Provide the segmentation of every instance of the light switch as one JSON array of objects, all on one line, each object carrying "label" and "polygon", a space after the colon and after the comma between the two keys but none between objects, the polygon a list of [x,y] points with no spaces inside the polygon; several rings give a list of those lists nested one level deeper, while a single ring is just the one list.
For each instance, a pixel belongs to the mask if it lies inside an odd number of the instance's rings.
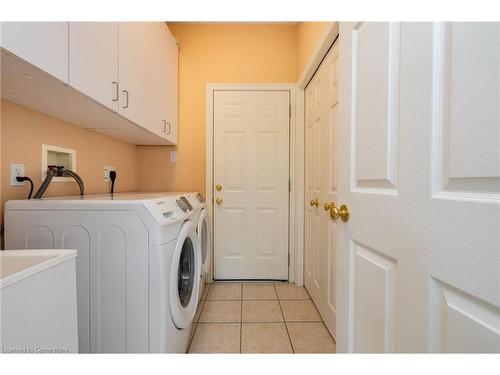
[{"label": "light switch", "polygon": [[170,151],[170,161],[172,162],[176,162],[177,160],[177,151]]}]

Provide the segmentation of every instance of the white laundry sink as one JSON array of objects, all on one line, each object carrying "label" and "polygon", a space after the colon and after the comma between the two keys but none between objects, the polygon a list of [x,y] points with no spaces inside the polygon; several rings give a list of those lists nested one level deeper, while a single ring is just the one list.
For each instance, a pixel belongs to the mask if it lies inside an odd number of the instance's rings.
[{"label": "white laundry sink", "polygon": [[8,250],[0,251],[0,349],[2,353],[78,353],[78,346],[76,284],[76,268],[75,259],[77,254],[77,250],[70,250],[48,249],[49,250]]}]

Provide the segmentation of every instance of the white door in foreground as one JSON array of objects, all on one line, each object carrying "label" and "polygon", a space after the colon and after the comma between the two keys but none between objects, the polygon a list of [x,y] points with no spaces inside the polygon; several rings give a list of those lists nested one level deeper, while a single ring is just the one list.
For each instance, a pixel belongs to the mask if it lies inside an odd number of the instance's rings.
[{"label": "white door in foreground", "polygon": [[214,91],[214,109],[214,260],[215,279],[288,279],[288,192],[289,170],[289,91]]},{"label": "white door in foreground", "polygon": [[342,225],[343,235],[337,237],[338,260],[337,349],[343,352],[500,352],[500,23],[455,23],[447,24],[415,23],[342,23],[340,29],[340,82],[339,203],[350,206],[350,220]]}]

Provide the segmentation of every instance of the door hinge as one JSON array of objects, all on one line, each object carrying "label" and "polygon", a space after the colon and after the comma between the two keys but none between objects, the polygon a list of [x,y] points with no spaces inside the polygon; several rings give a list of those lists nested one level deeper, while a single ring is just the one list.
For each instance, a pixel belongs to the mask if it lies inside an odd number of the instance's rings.
[{"label": "door hinge", "polygon": [[289,118],[291,118],[291,105],[289,105]]},{"label": "door hinge", "polygon": [[288,185],[288,191],[291,192],[291,181],[289,178]]},{"label": "door hinge", "polygon": [[290,266],[290,253],[288,253],[288,266]]}]

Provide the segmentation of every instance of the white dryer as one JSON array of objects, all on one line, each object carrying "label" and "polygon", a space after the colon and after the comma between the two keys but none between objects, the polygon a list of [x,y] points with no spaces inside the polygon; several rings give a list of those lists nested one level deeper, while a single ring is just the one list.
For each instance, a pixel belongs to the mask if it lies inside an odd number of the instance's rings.
[{"label": "white dryer", "polygon": [[201,252],[201,273],[200,292],[199,299],[201,299],[205,284],[209,277],[211,261],[211,251],[210,224],[208,212],[206,205],[206,201],[200,193],[190,193],[185,195],[193,208],[192,220],[196,223],[197,233],[199,237]]},{"label": "white dryer", "polygon": [[201,252],[199,239],[188,199],[178,193],[142,194],[126,193],[110,195],[93,195],[32,200],[7,201],[5,212],[5,243],[7,248],[64,248],[77,249],[77,286],[79,351],[100,353],[109,352],[152,352],[169,353],[186,351],[198,302],[201,267]]}]

